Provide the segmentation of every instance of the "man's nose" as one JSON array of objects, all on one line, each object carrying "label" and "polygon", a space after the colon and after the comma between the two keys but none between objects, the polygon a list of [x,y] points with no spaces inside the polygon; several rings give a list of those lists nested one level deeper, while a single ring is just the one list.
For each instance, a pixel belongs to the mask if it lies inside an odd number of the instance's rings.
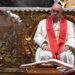
[{"label": "man's nose", "polygon": [[55,16],[57,13],[58,12],[54,12]]}]

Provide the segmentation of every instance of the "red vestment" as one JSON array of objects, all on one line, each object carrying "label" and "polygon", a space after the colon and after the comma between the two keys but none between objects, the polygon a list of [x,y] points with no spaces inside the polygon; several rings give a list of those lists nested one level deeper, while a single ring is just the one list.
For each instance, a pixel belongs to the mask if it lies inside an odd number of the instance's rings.
[{"label": "red vestment", "polygon": [[67,25],[67,20],[62,16],[60,20],[60,28],[58,40],[58,42],[57,44],[56,38],[53,27],[53,21],[51,17],[49,16],[46,20],[46,24],[47,34],[49,42],[51,53],[52,51],[53,58],[58,59],[60,59],[60,52],[65,43],[66,39]]}]

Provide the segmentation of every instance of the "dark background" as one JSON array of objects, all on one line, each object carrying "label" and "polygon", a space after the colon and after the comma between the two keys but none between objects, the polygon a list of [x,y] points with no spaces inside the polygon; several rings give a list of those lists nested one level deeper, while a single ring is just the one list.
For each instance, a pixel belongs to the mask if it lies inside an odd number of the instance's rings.
[{"label": "dark background", "polygon": [[0,0],[0,7],[51,7],[54,2],[54,0]]}]

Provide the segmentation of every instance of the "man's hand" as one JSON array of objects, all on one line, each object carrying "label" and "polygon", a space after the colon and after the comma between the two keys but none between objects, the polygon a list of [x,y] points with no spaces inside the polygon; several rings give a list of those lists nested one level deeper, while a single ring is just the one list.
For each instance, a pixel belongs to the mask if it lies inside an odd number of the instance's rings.
[{"label": "man's hand", "polygon": [[42,45],[42,49],[48,51],[49,51],[49,49],[48,44],[44,43]]},{"label": "man's hand", "polygon": [[64,46],[61,51],[61,53],[64,52],[68,51],[69,49],[70,51],[70,47],[68,46]]}]

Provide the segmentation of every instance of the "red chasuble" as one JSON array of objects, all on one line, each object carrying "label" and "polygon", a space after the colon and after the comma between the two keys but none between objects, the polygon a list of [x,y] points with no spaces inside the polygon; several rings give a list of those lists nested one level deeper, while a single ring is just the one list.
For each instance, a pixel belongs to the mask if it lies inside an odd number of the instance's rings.
[{"label": "red chasuble", "polygon": [[52,51],[53,58],[58,59],[60,59],[60,52],[65,43],[66,39],[67,25],[67,20],[63,17],[61,17],[60,22],[60,28],[59,35],[58,42],[57,44],[55,33],[53,27],[53,22],[51,17],[49,16],[46,20],[46,24],[47,34],[49,42],[51,53]]}]

